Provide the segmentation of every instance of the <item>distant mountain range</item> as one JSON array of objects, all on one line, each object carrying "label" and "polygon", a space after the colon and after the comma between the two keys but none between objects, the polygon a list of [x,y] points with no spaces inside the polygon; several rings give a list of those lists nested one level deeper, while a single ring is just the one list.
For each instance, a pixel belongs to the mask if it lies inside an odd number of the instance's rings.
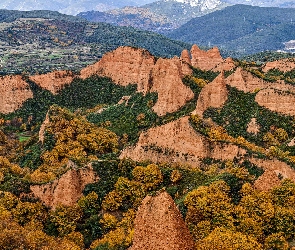
[{"label": "distant mountain range", "polygon": [[121,26],[131,26],[133,27],[165,34],[170,31],[179,27],[193,18],[204,15],[223,8],[227,6],[227,5],[218,0],[194,0],[190,1],[182,0],[163,0],[144,5],[140,7],[126,7],[105,12],[91,11],[78,14],[81,17],[89,21],[110,23]]},{"label": "distant mountain range", "polygon": [[275,50],[284,49],[284,43],[295,39],[295,9],[291,8],[280,8],[258,7],[246,5],[234,5],[201,17],[194,18],[168,35],[170,38],[206,46],[216,46],[226,50],[232,50],[247,54],[268,50]]},{"label": "distant mountain range", "polygon": [[[44,0],[1,0],[0,5],[0,9],[21,10],[49,10],[58,11],[65,14],[75,15],[81,12],[94,11],[109,11],[107,10],[122,8],[128,6],[142,6],[146,4],[158,2],[154,0],[109,0],[111,1],[103,0],[52,0],[48,1]],[[260,6],[269,7],[295,7],[294,1],[288,0],[281,0],[283,1],[275,0],[273,1],[271,0],[205,0],[173,0],[176,2],[192,6],[192,7],[203,6],[202,12],[208,9],[213,9],[217,7],[221,2],[224,4],[243,4]],[[160,0],[163,1],[172,1],[170,0]],[[163,8],[162,11],[166,11]]]},{"label": "distant mountain range", "polygon": [[62,13],[71,15],[75,15],[81,12],[86,11],[95,10],[104,11],[117,8],[121,8],[125,6],[137,6],[153,2],[153,0],[113,0],[109,1],[103,0],[48,0],[50,1],[42,0],[1,0],[0,5],[0,9],[19,10],[25,11],[30,10],[47,10],[58,11]]},{"label": "distant mountain range", "polygon": [[256,6],[265,7],[272,7],[289,8],[295,8],[295,2],[291,0],[283,1],[285,0],[222,0],[225,2],[232,4],[243,4]]}]

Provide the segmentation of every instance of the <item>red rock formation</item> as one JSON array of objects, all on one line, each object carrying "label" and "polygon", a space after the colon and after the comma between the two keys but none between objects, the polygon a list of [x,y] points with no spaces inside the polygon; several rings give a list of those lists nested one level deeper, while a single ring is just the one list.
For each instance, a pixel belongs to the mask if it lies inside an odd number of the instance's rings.
[{"label": "red rock formation", "polygon": [[81,70],[80,75],[84,79],[93,75],[105,76],[109,77],[116,83],[120,85],[125,86],[129,84],[138,84],[138,91],[140,92],[147,93],[149,89],[150,85],[150,74],[153,67],[155,63],[155,58],[147,50],[134,48],[130,47],[119,47],[119,48],[111,52],[105,54],[100,61]]},{"label": "red rock formation", "polygon": [[165,59],[159,58],[157,62],[153,69],[152,74],[152,86],[150,92],[158,92],[158,100],[152,109],[160,116],[164,115],[167,113],[175,112],[186,103],[186,102],[194,97],[194,94],[191,89],[183,84],[182,80],[183,76],[181,63],[178,58],[169,59]]},{"label": "red rock formation", "polygon": [[77,169],[73,163],[69,162],[70,167],[72,168],[58,179],[51,183],[43,185],[39,185],[31,186],[31,190],[36,197],[40,198],[45,205],[50,207],[54,209],[58,204],[69,206],[73,206],[82,195],[82,192],[87,184],[96,182],[98,178],[93,170],[91,166],[84,168]]},{"label": "red rock formation", "polygon": [[39,140],[42,144],[44,143],[46,126],[50,124],[50,122],[48,112],[47,113],[45,119],[40,127],[39,133],[38,136],[39,136]]},{"label": "red rock formation", "polygon": [[181,54],[181,55],[180,59],[187,63],[187,64],[191,65],[191,58],[190,54],[188,50],[183,50]]},{"label": "red rock formation", "polygon": [[268,191],[274,188],[275,187],[279,186],[281,183],[281,182],[277,175],[274,171],[268,170],[266,170],[263,174],[262,176],[261,176],[255,181],[254,186],[257,189],[261,191]]},{"label": "red rock formation", "polygon": [[156,196],[146,196],[138,210],[135,221],[133,244],[129,249],[130,250],[191,250],[195,249],[193,240],[187,228],[179,211],[170,195],[166,192],[162,192]]},{"label": "red rock formation", "polygon": [[247,130],[245,130],[249,133],[253,133],[251,134],[257,135],[259,133],[260,129],[259,123],[258,125],[256,119],[257,118],[252,118],[247,127]]},{"label": "red rock formation", "polygon": [[201,50],[197,45],[193,45],[191,51],[192,58],[191,62],[193,67],[199,68],[202,70],[209,70],[213,69],[217,65],[223,62],[223,58],[221,56],[219,51],[216,47],[206,51]]},{"label": "red rock formation", "polygon": [[33,94],[27,82],[24,81],[20,75],[15,75],[17,76],[8,76],[0,77],[0,113],[6,113],[4,114],[10,113],[20,108],[25,101],[30,98],[33,98]]},{"label": "red rock formation", "polygon": [[259,105],[267,108],[272,111],[277,112],[288,115],[294,116],[295,114],[295,94],[292,93],[279,90],[270,88],[269,88],[259,91],[255,98],[255,100]]},{"label": "red rock formation", "polygon": [[69,71],[55,71],[50,73],[32,76],[29,78],[42,88],[48,90],[54,94],[57,94],[64,86],[69,84],[73,81],[74,77],[74,76],[73,72]]},{"label": "red rock formation", "polygon": [[221,108],[224,104],[226,101],[228,96],[228,92],[226,87],[226,83],[222,72],[218,77],[217,77],[210,83],[205,86],[202,90],[198,98],[196,109],[193,113],[199,115],[202,119],[203,113],[204,111],[210,107],[217,108]]},{"label": "red rock formation", "polygon": [[251,73],[246,71],[241,68],[237,68],[237,70],[226,79],[226,83],[231,86],[235,87],[239,90],[246,92],[254,92],[255,90],[264,88],[268,86],[268,83],[261,79],[252,75]]},{"label": "red rock formation", "polygon": [[271,171],[275,173],[277,177],[278,175],[282,176],[283,179],[287,178],[293,180],[295,183],[295,170],[289,166],[289,165],[284,162],[280,161],[276,159],[270,160],[252,158],[251,157],[250,162],[262,168],[266,171]]},{"label": "red rock formation", "polygon": [[293,70],[295,67],[295,62],[294,58],[289,58],[287,59],[283,59],[271,62],[267,62],[263,68],[263,71],[266,72],[272,69],[277,69],[283,72],[285,72]]},{"label": "red rock formation", "polygon": [[155,163],[164,162],[175,162],[197,166],[200,164],[200,159],[205,158],[214,158],[224,160],[228,159],[232,160],[236,157],[243,156],[246,152],[245,150],[234,145],[218,143],[212,143],[203,136],[197,133],[190,125],[187,117],[184,117],[177,120],[161,126],[153,128],[141,133],[138,143],[135,146],[126,148],[121,153],[120,158],[128,157],[138,161],[150,160]]},{"label": "red rock formation", "polygon": [[216,66],[213,70],[213,71],[217,72],[228,71],[232,70],[236,67],[235,63],[232,58],[226,58],[225,60]]}]

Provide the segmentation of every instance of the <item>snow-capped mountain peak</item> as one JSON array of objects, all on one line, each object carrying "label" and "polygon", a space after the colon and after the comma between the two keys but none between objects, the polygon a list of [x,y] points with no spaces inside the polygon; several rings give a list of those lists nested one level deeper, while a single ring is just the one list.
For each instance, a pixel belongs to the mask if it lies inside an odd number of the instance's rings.
[{"label": "snow-capped mountain peak", "polygon": [[174,0],[174,1],[182,3],[191,5],[193,7],[200,6],[202,10],[213,9],[217,7],[217,6],[221,4],[221,1],[217,0]]}]

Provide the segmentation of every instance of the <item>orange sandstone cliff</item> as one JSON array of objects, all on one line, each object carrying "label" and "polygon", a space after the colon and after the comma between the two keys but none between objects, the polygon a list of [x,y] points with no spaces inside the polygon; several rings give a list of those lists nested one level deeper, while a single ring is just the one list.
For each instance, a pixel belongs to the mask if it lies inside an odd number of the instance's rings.
[{"label": "orange sandstone cliff", "polygon": [[222,58],[218,49],[218,48],[215,47],[207,51],[204,51],[200,49],[197,45],[193,45],[191,51],[191,57],[192,55],[191,63],[193,67],[199,68],[203,70],[210,70],[217,66],[219,64],[223,62],[223,58]]},{"label": "orange sandstone cliff", "polygon": [[183,84],[182,79],[183,77],[181,61],[177,58],[169,59],[165,59],[159,58],[157,62],[153,69],[152,74],[152,86],[150,90],[152,92],[158,92],[158,100],[154,106],[153,109],[159,116],[176,111],[183,106],[186,102],[194,97],[194,94],[191,89]]},{"label": "orange sandstone cliff", "polygon": [[182,79],[186,74],[190,74],[193,72],[187,62],[176,57],[171,59],[165,59],[159,58],[158,60],[147,51],[147,50],[129,47],[119,47],[119,48],[104,55],[101,60],[96,63],[80,71],[80,77],[84,79],[92,75],[96,75],[109,77],[117,84],[125,86],[129,84],[137,84],[137,90],[145,94],[148,92],[158,92],[158,100],[153,109],[160,116],[164,115],[167,113],[176,111],[188,101],[194,97],[193,91],[182,83]]},{"label": "orange sandstone cliff", "polygon": [[213,81],[205,86],[200,93],[199,97],[198,97],[196,109],[193,113],[198,115],[199,117],[203,117],[203,112],[209,108],[210,107],[216,108],[220,108],[223,106],[227,99],[228,93],[226,86],[226,82],[223,73],[220,74],[220,75],[216,77]]},{"label": "orange sandstone cliff", "polygon": [[235,145],[223,143],[212,143],[205,137],[195,131],[189,123],[189,117],[182,117],[182,118],[164,125],[152,128],[144,132],[142,132],[136,145],[125,148],[120,155],[121,158],[128,157],[138,161],[150,160],[155,163],[164,162],[188,164],[195,166],[199,166],[201,158],[213,158],[223,160],[238,158],[243,156],[246,152],[245,150]]},{"label": "orange sandstone cliff", "polygon": [[295,62],[294,58],[286,58],[288,59],[283,59],[271,62],[268,62],[264,65],[263,70],[265,72],[266,72],[272,69],[277,69],[283,72],[286,72],[294,69],[295,67]]},{"label": "orange sandstone cliff", "polygon": [[55,180],[51,183],[46,184],[42,185],[35,185],[30,187],[34,195],[39,198],[45,205],[50,207],[54,209],[57,205],[61,205],[70,206],[74,205],[82,195],[82,192],[87,184],[97,182],[98,178],[93,170],[91,166],[89,166],[82,168],[77,168],[73,162],[69,161],[68,166],[70,169],[58,179]]},{"label": "orange sandstone cliff", "polygon": [[170,195],[166,192],[162,192],[154,197],[148,195],[143,201],[137,212],[135,223],[133,244],[128,250],[150,250],[154,249],[161,250],[191,250],[195,249],[193,240],[185,224],[181,214],[179,211]]},{"label": "orange sandstone cliff", "polygon": [[0,77],[0,113],[4,113],[5,114],[10,113],[21,107],[24,102],[29,98],[33,98],[33,94],[30,88],[28,83],[24,81],[20,75],[15,75],[17,76],[10,76]]},{"label": "orange sandstone cliff", "polygon": [[45,74],[30,76],[30,80],[34,82],[42,88],[48,90],[54,94],[57,94],[64,86],[69,84],[73,81],[74,77],[74,76],[73,72],[69,71],[56,71],[49,73]]},{"label": "orange sandstone cliff", "polygon": [[117,84],[124,86],[131,84],[137,84],[139,92],[147,93],[150,87],[150,77],[151,71],[154,66],[156,60],[154,56],[150,54],[147,50],[137,48],[129,47],[119,47],[119,48],[111,52],[106,53],[98,62],[85,68],[81,70],[80,75],[81,78],[84,79],[92,75],[96,75],[109,77]]}]

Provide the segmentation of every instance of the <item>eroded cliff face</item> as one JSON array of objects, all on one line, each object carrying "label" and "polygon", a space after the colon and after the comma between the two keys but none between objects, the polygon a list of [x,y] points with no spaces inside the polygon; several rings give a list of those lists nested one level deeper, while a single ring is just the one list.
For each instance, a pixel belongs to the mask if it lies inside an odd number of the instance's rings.
[{"label": "eroded cliff face", "polygon": [[56,71],[49,73],[45,74],[30,76],[30,80],[34,82],[42,88],[50,91],[51,93],[56,94],[65,86],[69,84],[73,81],[74,77],[74,73],[70,71]]},{"label": "eroded cliff face", "polygon": [[272,69],[277,69],[283,72],[285,72],[293,70],[295,67],[295,62],[294,58],[286,58],[288,59],[283,59],[271,62],[267,62],[263,68],[263,71],[266,72]]},{"label": "eroded cliff face", "polygon": [[37,197],[47,206],[53,209],[58,205],[72,206],[82,197],[82,193],[86,185],[98,181],[98,178],[90,165],[86,167],[82,168],[77,168],[73,163],[69,161],[68,166],[70,169],[58,179],[57,179],[50,183],[43,185],[35,185],[30,187],[33,194]]},{"label": "eroded cliff face", "polygon": [[216,67],[212,69],[213,71],[218,72],[226,71],[230,71],[236,68],[236,65],[233,59],[231,58],[226,58],[225,60],[217,65],[216,66]]},{"label": "eroded cliff face", "polygon": [[266,170],[262,176],[261,176],[255,181],[254,186],[257,190],[264,191],[268,191],[280,185],[281,183],[281,182],[277,175],[274,171],[268,170]]},{"label": "eroded cliff face", "polygon": [[295,116],[295,93],[291,93],[286,91],[283,91],[279,89],[268,88],[260,91],[258,93],[255,98],[255,101],[261,106],[265,107],[270,110],[276,112],[277,112],[288,115]]},{"label": "eroded cliff face", "polygon": [[216,67],[216,66],[224,61],[220,54],[219,50],[215,47],[207,51],[204,51],[200,49],[197,45],[193,45],[191,51],[191,57],[192,55],[191,63],[193,67],[199,68],[202,70],[210,70]]},{"label": "eroded cliff face", "polygon": [[205,86],[202,90],[198,98],[197,103],[196,109],[193,113],[193,114],[197,114],[201,119],[203,116],[204,111],[208,109],[209,107],[218,108],[222,108],[228,97],[228,92],[226,86],[226,82],[223,73],[220,73],[218,77],[217,77],[210,83]]},{"label": "eroded cliff face", "polygon": [[120,47],[114,51],[110,52],[103,56],[101,60],[95,64],[83,69],[80,74],[83,79],[95,74],[96,75],[109,77],[117,84],[124,86],[131,84],[137,84],[137,90],[145,94],[149,92],[158,92],[158,100],[153,108],[156,113],[160,116],[164,115],[169,112],[175,112],[188,101],[194,97],[194,95],[190,88],[189,88],[182,83],[182,79],[185,75],[193,73],[187,62],[176,57],[171,59],[167,59],[159,58],[158,60],[146,50],[129,47]]},{"label": "eroded cliff face", "polygon": [[28,83],[24,81],[20,75],[17,75],[13,76],[8,76],[0,77],[0,113],[4,113],[5,114],[10,113],[20,108],[25,101],[30,98],[33,98],[33,93],[30,89]]},{"label": "eroded cliff face", "polygon": [[259,78],[254,76],[249,72],[246,71],[239,67],[240,68],[237,68],[235,72],[229,76],[226,80],[226,83],[231,86],[236,88],[241,91],[246,92],[252,92],[252,93],[257,90],[262,89],[268,86],[267,82]]},{"label": "eroded cliff face", "polygon": [[150,90],[152,92],[158,92],[158,100],[154,106],[153,105],[153,110],[160,116],[176,111],[183,106],[186,102],[194,97],[194,94],[191,89],[183,84],[182,80],[183,76],[182,67],[181,61],[177,58],[169,59],[165,59],[159,58],[157,62],[152,71],[152,86]]},{"label": "eroded cliff face", "polygon": [[150,54],[147,50],[129,47],[121,47],[111,52],[107,53],[96,63],[85,68],[81,70],[80,75],[81,78],[84,79],[92,75],[96,75],[109,77],[117,84],[124,86],[131,84],[137,84],[139,92],[147,93],[150,87],[150,75],[156,61],[155,57]]},{"label": "eroded cliff face", "polygon": [[251,158],[250,161],[251,162],[259,167],[263,168],[265,172],[264,172],[262,176],[261,176],[256,180],[255,185],[256,188],[262,190],[269,190],[277,186],[281,183],[281,179],[285,179],[286,178],[290,179],[295,182],[295,173],[294,169],[284,162],[280,161],[276,159],[270,160]]},{"label": "eroded cliff face", "polygon": [[147,196],[143,201],[136,214],[135,223],[133,244],[128,250],[150,250],[154,249],[161,250],[191,250],[195,249],[193,240],[185,224],[181,214],[179,211],[170,195],[166,192],[162,192],[154,196]]},{"label": "eroded cliff face", "polygon": [[199,166],[201,158],[214,158],[222,160],[232,160],[236,157],[241,157],[247,152],[238,146],[224,143],[212,143],[206,138],[194,130],[189,123],[189,117],[182,117],[182,118],[164,125],[153,128],[141,133],[138,143],[134,146],[126,148],[121,153],[120,158],[128,157],[138,161],[150,160],[156,163],[165,162],[187,164],[194,166]]}]

